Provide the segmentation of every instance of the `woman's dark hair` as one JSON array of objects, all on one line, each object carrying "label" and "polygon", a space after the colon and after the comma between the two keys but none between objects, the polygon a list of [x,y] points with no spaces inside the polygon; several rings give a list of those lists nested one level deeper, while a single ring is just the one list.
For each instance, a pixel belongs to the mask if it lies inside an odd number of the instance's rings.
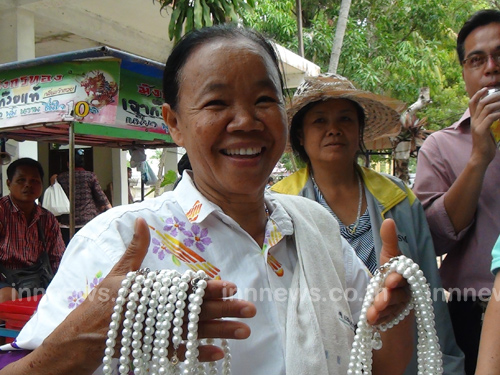
[{"label": "woman's dark hair", "polygon": [[75,167],[79,168],[83,168],[85,164],[84,150],[83,149],[79,149],[75,151],[75,160],[74,158]]},{"label": "woman's dark hair", "polygon": [[178,163],[177,166],[179,175],[182,176],[184,170],[189,169],[187,170],[191,170],[192,169],[189,158],[187,153],[185,153],[181,158]]},{"label": "woman's dark hair", "polygon": [[[310,159],[300,141],[302,134],[305,114],[316,105],[320,101],[316,101],[308,104],[299,110],[291,120],[290,133],[290,144],[294,153],[299,159],[308,164],[310,164]],[[356,101],[349,100],[355,105],[358,117],[359,125],[359,147],[361,152],[365,153],[365,147],[363,139],[365,123],[365,114],[363,109]]]},{"label": "woman's dark hair", "polygon": [[17,168],[24,166],[35,167],[38,171],[41,179],[43,179],[44,175],[44,173],[42,165],[37,161],[33,159],[29,158],[21,158],[16,160],[9,165],[7,169],[7,178],[11,181],[12,181],[17,170]]},{"label": "woman's dark hair", "polygon": [[173,109],[177,109],[179,88],[179,81],[183,66],[197,47],[211,41],[219,39],[231,39],[244,38],[252,41],[263,48],[268,53],[277,69],[280,81],[282,91],[284,91],[284,83],[279,66],[279,60],[271,43],[261,34],[251,29],[242,28],[232,25],[218,25],[192,31],[182,37],[173,49],[166,63],[163,76],[163,89],[165,100]]},{"label": "woman's dark hair", "polygon": [[457,46],[456,48],[458,56],[459,62],[462,66],[462,63],[465,58],[465,40],[476,28],[487,25],[491,23],[500,23],[500,11],[493,9],[488,9],[486,10],[481,10],[475,13],[466,21],[461,29],[458,34],[457,39]]}]

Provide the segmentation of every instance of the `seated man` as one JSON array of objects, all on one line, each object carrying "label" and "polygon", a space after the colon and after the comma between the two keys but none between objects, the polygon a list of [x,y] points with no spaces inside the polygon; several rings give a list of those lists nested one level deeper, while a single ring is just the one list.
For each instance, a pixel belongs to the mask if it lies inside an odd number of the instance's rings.
[{"label": "seated man", "polygon": [[[11,163],[7,169],[7,185],[10,191],[10,195],[0,198],[0,262],[3,267],[10,269],[18,269],[30,266],[37,262],[44,251],[47,252],[53,273],[57,270],[62,255],[65,249],[58,223],[54,215],[34,202],[42,195],[43,168],[38,161],[28,158],[21,158]],[[0,283],[0,303],[18,298],[18,291],[1,276]]]}]

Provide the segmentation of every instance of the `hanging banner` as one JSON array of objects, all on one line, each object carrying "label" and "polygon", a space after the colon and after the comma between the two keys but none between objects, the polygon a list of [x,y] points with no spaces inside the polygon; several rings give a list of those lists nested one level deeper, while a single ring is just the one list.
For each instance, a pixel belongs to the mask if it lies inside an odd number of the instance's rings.
[{"label": "hanging banner", "polygon": [[140,72],[127,69],[130,64],[123,62],[121,72],[121,80],[119,98],[119,103],[117,111],[116,124],[122,127],[134,129],[142,128],[148,131],[166,134],[168,130],[162,116],[163,95],[161,78],[148,73],[147,68]]},{"label": "hanging banner", "polygon": [[120,60],[97,60],[93,61],[58,63],[0,72],[0,128],[39,123],[65,121],[77,121],[95,124],[115,124],[116,114],[118,104],[120,77]]}]

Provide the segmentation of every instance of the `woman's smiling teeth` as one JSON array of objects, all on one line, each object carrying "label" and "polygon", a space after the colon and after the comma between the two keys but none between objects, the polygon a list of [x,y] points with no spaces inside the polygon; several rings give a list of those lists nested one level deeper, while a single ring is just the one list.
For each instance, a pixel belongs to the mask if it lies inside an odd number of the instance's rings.
[{"label": "woman's smiling teeth", "polygon": [[254,156],[260,154],[262,150],[261,148],[238,148],[236,149],[227,149],[223,150],[223,153],[230,156]]}]

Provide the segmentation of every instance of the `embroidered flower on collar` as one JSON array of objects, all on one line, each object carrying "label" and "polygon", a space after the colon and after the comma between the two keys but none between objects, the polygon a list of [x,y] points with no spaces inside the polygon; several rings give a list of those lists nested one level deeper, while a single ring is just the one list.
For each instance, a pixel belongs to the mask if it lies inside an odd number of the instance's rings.
[{"label": "embroidered flower on collar", "polygon": [[199,201],[198,199],[194,204],[193,206],[186,214],[187,217],[190,222],[195,222],[198,217],[199,212],[201,211],[202,205]]}]

